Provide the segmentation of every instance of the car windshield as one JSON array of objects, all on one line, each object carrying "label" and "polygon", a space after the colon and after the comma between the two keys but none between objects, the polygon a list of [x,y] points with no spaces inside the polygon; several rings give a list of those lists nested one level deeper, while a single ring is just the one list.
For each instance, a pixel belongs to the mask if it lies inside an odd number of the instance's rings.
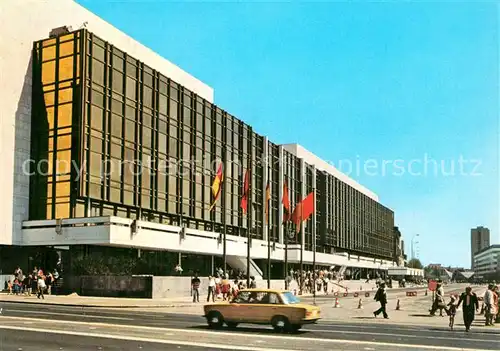
[{"label": "car windshield", "polygon": [[300,299],[298,298],[290,292],[284,292],[282,296],[283,296],[283,303],[286,304],[296,304],[300,303]]}]

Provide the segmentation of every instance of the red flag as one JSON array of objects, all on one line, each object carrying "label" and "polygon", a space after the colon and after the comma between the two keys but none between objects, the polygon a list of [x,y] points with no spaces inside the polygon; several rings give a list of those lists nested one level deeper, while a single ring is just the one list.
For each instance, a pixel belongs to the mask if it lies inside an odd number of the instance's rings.
[{"label": "red flag", "polygon": [[284,209],[283,217],[283,221],[284,223],[290,220],[290,206],[289,193],[286,181],[284,181],[283,186],[283,191],[282,202]]},{"label": "red flag", "polygon": [[242,209],[244,214],[246,214],[248,210],[248,198],[250,186],[250,171],[248,168],[245,174],[243,189],[243,195],[241,201],[241,205],[240,205]]},{"label": "red flag", "polygon": [[266,188],[265,209],[265,215],[266,223],[270,222],[269,221],[269,203],[271,199],[270,184],[268,181]]},{"label": "red flag", "polygon": [[309,194],[301,201],[297,205],[294,210],[291,216],[291,220],[296,226],[296,231],[299,232],[301,223],[309,218],[313,214],[314,210],[314,191]]},{"label": "red flag", "polygon": [[211,211],[214,207],[220,194],[222,186],[223,178],[223,165],[221,162],[218,169],[212,185],[212,191],[214,198],[214,200],[209,210]]}]

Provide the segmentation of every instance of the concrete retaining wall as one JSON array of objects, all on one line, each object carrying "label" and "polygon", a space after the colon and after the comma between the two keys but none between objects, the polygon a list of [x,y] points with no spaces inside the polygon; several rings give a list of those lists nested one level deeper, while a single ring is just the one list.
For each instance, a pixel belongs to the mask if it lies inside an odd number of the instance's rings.
[{"label": "concrete retaining wall", "polygon": [[[176,298],[186,296],[190,296],[191,292],[191,277],[161,276],[154,276],[152,279],[152,298]],[[199,277],[201,281],[200,290],[200,295],[205,296],[208,292],[208,277]],[[271,280],[271,288],[276,289],[284,289],[284,280]],[[267,288],[267,280],[259,280],[256,287]],[[291,288],[294,286],[292,282]]]}]

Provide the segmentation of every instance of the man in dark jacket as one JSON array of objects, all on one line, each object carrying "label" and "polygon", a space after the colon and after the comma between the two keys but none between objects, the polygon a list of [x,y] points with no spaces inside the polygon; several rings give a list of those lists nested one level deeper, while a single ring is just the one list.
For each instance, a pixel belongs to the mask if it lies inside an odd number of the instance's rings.
[{"label": "man in dark jacket", "polygon": [[469,332],[470,328],[475,317],[475,312],[479,310],[479,303],[476,294],[472,292],[472,288],[470,286],[466,288],[465,292],[461,294],[457,307],[458,308],[463,301],[463,315],[464,323],[466,328],[466,332]]},{"label": "man in dark jacket", "polygon": [[377,317],[381,312],[386,320],[388,317],[388,315],[386,311],[387,300],[387,296],[385,282],[382,281],[379,285],[379,287],[375,295],[374,299],[379,302],[381,306],[378,310],[374,312],[374,316]]}]

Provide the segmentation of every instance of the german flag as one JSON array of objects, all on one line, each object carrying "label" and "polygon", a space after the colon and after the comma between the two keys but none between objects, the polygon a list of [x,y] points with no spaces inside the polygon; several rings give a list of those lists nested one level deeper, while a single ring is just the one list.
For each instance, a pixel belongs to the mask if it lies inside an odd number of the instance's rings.
[{"label": "german flag", "polygon": [[215,206],[217,201],[220,194],[222,188],[223,176],[223,165],[221,162],[218,169],[212,185],[212,191],[214,198],[213,202],[210,208],[210,212]]}]

